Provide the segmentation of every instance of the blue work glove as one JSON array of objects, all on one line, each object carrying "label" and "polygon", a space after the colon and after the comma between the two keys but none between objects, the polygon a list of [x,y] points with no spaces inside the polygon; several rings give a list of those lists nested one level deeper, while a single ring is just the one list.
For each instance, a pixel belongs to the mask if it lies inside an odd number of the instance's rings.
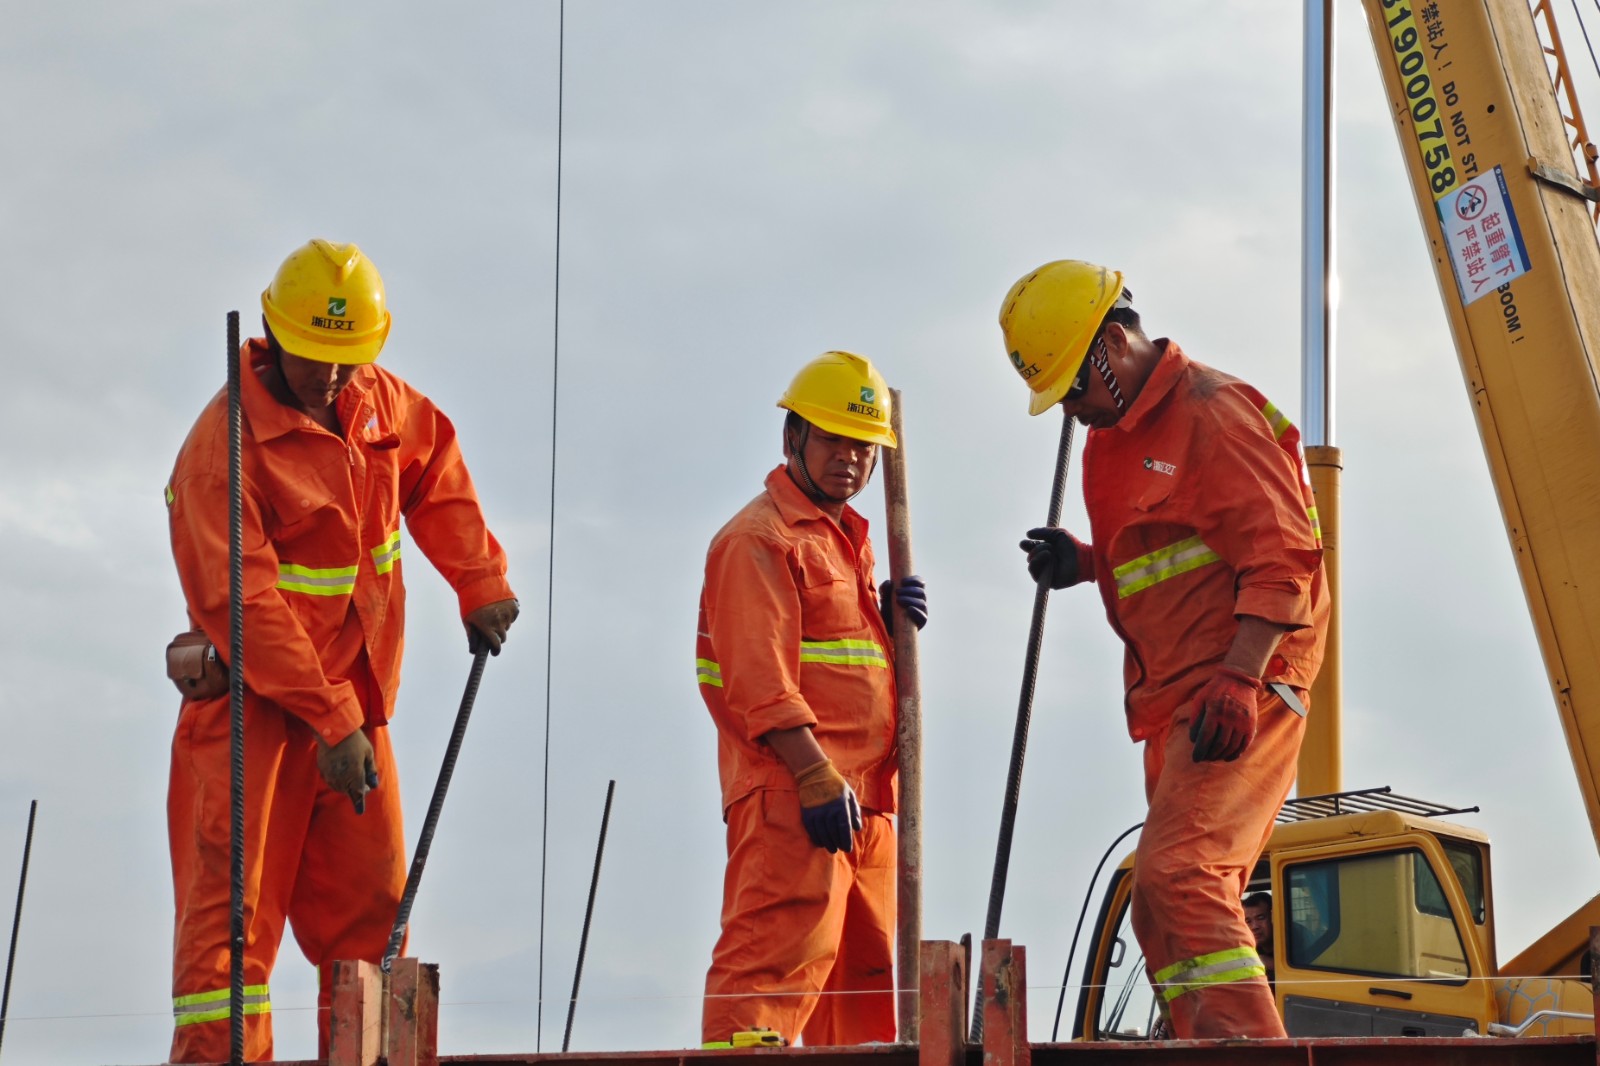
[{"label": "blue work glove", "polygon": [[894,599],[904,610],[915,628],[920,631],[926,625],[928,618],[928,607],[925,580],[915,575],[907,575],[896,589],[892,581],[884,581],[880,586],[880,611],[890,634],[893,635],[893,618],[890,602],[890,593],[893,588]]},{"label": "blue work glove", "polygon": [[1086,546],[1066,530],[1052,527],[1040,527],[1029,530],[1019,546],[1028,555],[1027,564],[1030,575],[1037,584],[1047,584],[1050,589],[1062,589],[1079,583],[1087,577],[1080,571],[1079,554]]},{"label": "blue work glove", "polygon": [[855,793],[827,758],[795,774],[799,795],[802,822],[812,843],[833,853],[853,851],[853,832],[863,828],[860,808]]}]

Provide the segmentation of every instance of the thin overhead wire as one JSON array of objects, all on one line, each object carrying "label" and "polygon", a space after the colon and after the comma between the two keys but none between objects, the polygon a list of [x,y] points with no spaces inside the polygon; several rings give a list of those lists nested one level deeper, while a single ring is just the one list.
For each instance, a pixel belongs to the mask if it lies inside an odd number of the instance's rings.
[{"label": "thin overhead wire", "polygon": [[545,716],[539,911],[538,1003],[536,1017],[536,1052],[542,1050],[542,1013],[544,997],[546,894],[548,860],[549,786],[551,722],[551,682],[553,662],[553,619],[556,499],[558,386],[559,382],[559,348],[561,200],[562,158],[564,107],[564,0],[560,0],[558,10],[558,116],[555,212],[552,387],[551,406],[551,461],[548,536]]}]

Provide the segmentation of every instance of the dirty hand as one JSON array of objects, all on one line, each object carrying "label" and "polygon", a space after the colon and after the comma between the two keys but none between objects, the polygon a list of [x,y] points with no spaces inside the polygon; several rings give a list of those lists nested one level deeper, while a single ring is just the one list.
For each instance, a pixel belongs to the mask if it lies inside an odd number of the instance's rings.
[{"label": "dirty hand", "polygon": [[1189,729],[1190,740],[1194,742],[1193,761],[1232,761],[1244,752],[1256,734],[1256,701],[1263,689],[1262,680],[1224,664],[1198,695],[1198,709]]},{"label": "dirty hand", "polygon": [[1087,547],[1066,530],[1052,527],[1039,527],[1030,530],[1019,546],[1028,556],[1027,562],[1029,573],[1037,584],[1047,584],[1050,589],[1063,589],[1084,580],[1079,561],[1079,553]]},{"label": "dirty hand", "polygon": [[481,606],[465,616],[464,623],[469,640],[469,652],[475,655],[483,645],[494,655],[498,655],[507,637],[508,630],[519,614],[519,602],[513,598]]},{"label": "dirty hand", "polygon": [[893,619],[890,596],[893,591],[893,602],[898,603],[917,630],[923,629],[928,619],[928,607],[925,580],[915,575],[907,575],[896,587],[893,581],[885,581],[880,586],[880,612],[891,635],[893,634]]},{"label": "dirty hand", "polygon": [[799,792],[802,822],[812,842],[832,853],[853,851],[852,832],[862,829],[860,808],[854,792],[827,758],[795,774]]},{"label": "dirty hand", "polygon": [[364,799],[366,792],[379,784],[373,749],[363,730],[358,728],[338,743],[330,746],[318,738],[317,765],[322,778],[331,789],[349,797],[358,815],[364,812]]}]

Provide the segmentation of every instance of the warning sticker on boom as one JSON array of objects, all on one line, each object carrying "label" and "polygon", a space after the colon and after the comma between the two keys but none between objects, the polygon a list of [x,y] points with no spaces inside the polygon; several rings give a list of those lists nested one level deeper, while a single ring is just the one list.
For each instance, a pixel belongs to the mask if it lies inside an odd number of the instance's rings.
[{"label": "warning sticker on boom", "polygon": [[1528,272],[1530,267],[1525,245],[1512,207],[1502,169],[1497,164],[1491,172],[1471,179],[1437,200],[1436,204],[1458,286],[1464,304],[1469,304]]}]

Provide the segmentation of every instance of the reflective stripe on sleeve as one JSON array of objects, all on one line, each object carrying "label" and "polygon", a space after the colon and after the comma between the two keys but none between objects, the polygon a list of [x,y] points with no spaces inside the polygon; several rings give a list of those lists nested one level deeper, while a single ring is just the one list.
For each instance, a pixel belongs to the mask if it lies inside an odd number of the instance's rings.
[{"label": "reflective stripe on sleeve", "polygon": [[697,680],[699,684],[703,684],[718,688],[723,687],[723,683],[719,664],[711,660],[696,658],[696,664]]},{"label": "reflective stripe on sleeve", "polygon": [[1165,580],[1220,560],[1220,556],[1206,545],[1197,535],[1124,563],[1113,570],[1119,599],[1125,598]]},{"label": "reflective stripe on sleeve", "polygon": [[1165,1000],[1169,1002],[1186,993],[1214,985],[1239,982],[1265,976],[1265,969],[1254,947],[1237,947],[1184,960],[1158,971],[1153,977]]},{"label": "reflective stripe on sleeve", "polygon": [[1311,506],[1305,509],[1310,522],[1313,536],[1319,546],[1322,542],[1322,534],[1317,506]]},{"label": "reflective stripe on sleeve", "polygon": [[822,663],[849,666],[862,666],[887,668],[887,658],[884,648],[874,641],[845,639],[832,641],[801,641],[800,663]]},{"label": "reflective stripe on sleeve", "polygon": [[280,577],[276,587],[281,590],[299,592],[311,595],[330,596],[346,595],[352,593],[358,568],[354,566],[338,568],[317,569],[291,564],[280,564]]},{"label": "reflective stripe on sleeve", "polygon": [[1272,403],[1268,400],[1261,409],[1276,439],[1281,439],[1292,426],[1292,422]]},{"label": "reflective stripe on sleeve", "polygon": [[384,543],[371,549],[371,554],[375,564],[376,572],[380,574],[390,572],[395,562],[401,555],[400,532],[397,528],[387,539]]},{"label": "reflective stripe on sleeve", "polygon": [[[181,1026],[231,1018],[230,989],[225,988],[211,991],[173,998],[175,1025]],[[271,1009],[268,985],[248,985],[244,987],[243,1012],[246,1016],[251,1015],[269,1014]]]}]

